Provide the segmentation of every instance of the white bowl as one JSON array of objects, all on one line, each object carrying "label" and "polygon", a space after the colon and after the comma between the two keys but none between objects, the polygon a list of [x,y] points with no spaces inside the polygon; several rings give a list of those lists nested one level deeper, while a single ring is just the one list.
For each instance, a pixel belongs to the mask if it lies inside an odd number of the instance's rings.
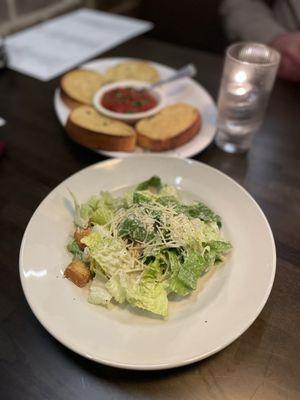
[{"label": "white bowl", "polygon": [[102,86],[95,94],[93,100],[94,107],[102,114],[106,116],[111,118],[120,120],[129,123],[134,123],[141,119],[146,118],[152,116],[160,111],[164,107],[165,101],[164,97],[162,93],[159,89],[152,89],[151,94],[155,97],[157,101],[157,105],[149,110],[141,112],[135,113],[121,113],[112,111],[102,106],[101,101],[105,93],[111,90],[122,87],[123,88],[129,88],[141,89],[149,87],[149,84],[145,82],[134,80],[122,80]]}]

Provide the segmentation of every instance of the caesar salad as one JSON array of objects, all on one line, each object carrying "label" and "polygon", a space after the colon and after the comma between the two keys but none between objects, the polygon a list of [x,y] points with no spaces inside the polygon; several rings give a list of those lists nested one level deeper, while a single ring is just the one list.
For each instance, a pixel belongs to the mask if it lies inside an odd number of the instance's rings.
[{"label": "caesar salad", "polygon": [[75,209],[74,218],[75,232],[67,247],[73,259],[66,269],[64,275],[79,287],[88,286],[88,303],[110,307],[111,304],[124,303],[167,318],[169,298],[171,294],[183,297],[188,295],[197,289],[198,280],[214,266],[220,264],[232,248],[231,243],[223,238],[221,232],[221,218],[204,203],[197,201],[188,204],[182,201],[176,188],[162,182],[158,176],[154,176],[138,185],[134,190],[130,190],[120,197],[114,197],[108,192],[103,192],[90,198],[86,203],[80,204],[72,192]]}]

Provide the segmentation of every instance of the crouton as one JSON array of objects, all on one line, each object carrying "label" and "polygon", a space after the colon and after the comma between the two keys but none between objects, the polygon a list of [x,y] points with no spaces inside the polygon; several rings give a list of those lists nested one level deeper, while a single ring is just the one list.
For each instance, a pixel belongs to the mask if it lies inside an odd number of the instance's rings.
[{"label": "crouton", "polygon": [[88,283],[91,278],[91,273],[87,266],[82,262],[77,260],[72,262],[71,262],[66,269],[64,273],[64,276],[70,280],[76,285],[79,287],[83,287]]},{"label": "crouton", "polygon": [[86,236],[90,234],[91,232],[91,228],[81,229],[79,228],[78,227],[74,233],[74,238],[76,242],[82,251],[85,247],[85,244],[81,243],[81,239]]}]

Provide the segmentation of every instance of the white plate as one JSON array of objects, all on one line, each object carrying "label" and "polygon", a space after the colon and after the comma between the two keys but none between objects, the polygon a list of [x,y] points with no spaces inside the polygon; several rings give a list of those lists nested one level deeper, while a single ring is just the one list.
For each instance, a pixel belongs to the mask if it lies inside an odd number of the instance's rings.
[{"label": "white plate", "polygon": [[[24,292],[31,309],[42,324],[55,338],[72,350],[90,359],[113,366],[134,369],[159,369],[175,367],[203,359],[227,346],[245,331],[257,317],[267,300],[274,280],[276,259],[274,241],[270,227],[262,211],[250,195],[234,181],[222,173],[204,164],[195,161],[161,156],[136,156],[131,158],[110,160],[93,165],[75,174],[56,187],[39,206],[28,225],[23,238],[20,254],[20,274]],[[187,198],[201,199],[214,209],[223,219],[223,235],[232,242],[234,249],[224,265],[216,269],[210,277],[206,277],[195,294],[176,302],[171,303],[167,320],[146,316],[141,312],[134,312],[128,307],[116,306],[111,310],[89,304],[86,299],[86,289],[81,289],[62,277],[64,269],[71,259],[65,248],[73,229],[72,208],[68,188],[82,201],[101,190],[121,191],[153,175],[158,174],[166,182],[177,186]]]},{"label": "white plate", "polygon": [[[161,88],[162,91],[166,97],[166,105],[178,102],[186,102],[196,107],[200,112],[203,120],[200,132],[189,142],[173,150],[163,152],[163,154],[171,155],[175,155],[179,157],[190,157],[204,150],[212,141],[215,135],[216,123],[216,107],[213,99],[203,87],[195,81],[189,78],[185,78],[169,84]],[[81,68],[94,70],[103,73],[110,67],[130,59],[126,58],[104,58],[81,65]],[[54,105],[57,116],[61,124],[65,127],[70,110],[64,103],[60,96],[60,89],[57,87],[54,97]],[[112,152],[97,150],[98,153],[113,157],[127,157],[137,153],[150,153],[140,148],[136,148],[135,153],[121,152]],[[162,79],[167,77],[174,73],[174,69],[158,63],[151,63],[156,67]]]}]

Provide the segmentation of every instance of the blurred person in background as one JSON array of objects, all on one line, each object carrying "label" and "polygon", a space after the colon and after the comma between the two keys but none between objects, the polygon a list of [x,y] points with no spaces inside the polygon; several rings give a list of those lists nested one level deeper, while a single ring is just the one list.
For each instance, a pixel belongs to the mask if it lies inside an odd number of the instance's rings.
[{"label": "blurred person in background", "polygon": [[226,32],[229,39],[233,41],[253,41],[267,44],[276,49],[281,53],[281,62],[278,74],[282,78],[292,81],[300,81],[300,0],[223,0],[220,9],[224,22]]}]

